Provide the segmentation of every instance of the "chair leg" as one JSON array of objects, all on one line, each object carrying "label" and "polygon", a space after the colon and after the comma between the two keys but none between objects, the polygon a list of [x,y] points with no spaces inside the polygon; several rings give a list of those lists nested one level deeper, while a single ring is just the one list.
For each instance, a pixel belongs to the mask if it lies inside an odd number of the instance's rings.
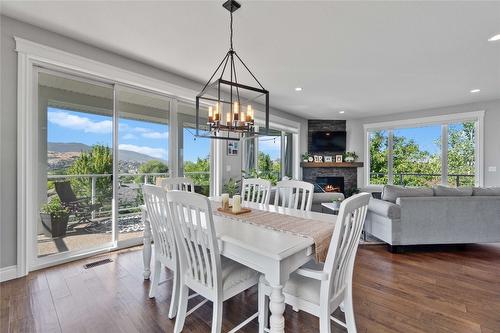
[{"label": "chair leg", "polygon": [[151,282],[149,294],[149,298],[154,298],[156,294],[157,288],[159,284],[160,275],[162,266],[160,261],[155,261],[154,265],[154,269],[153,276],[151,280]]},{"label": "chair leg", "polygon": [[258,296],[258,311],[259,333],[264,333],[264,329],[268,327],[268,302],[267,297],[265,293],[265,289],[264,282],[260,281],[259,283]]},{"label": "chair leg", "polygon": [[330,315],[328,309],[322,309],[320,312],[320,317],[319,315],[320,323],[320,333],[330,333],[331,331],[331,324]]},{"label": "chair leg", "polygon": [[351,283],[348,283],[344,300],[344,305],[346,324],[348,333],[355,333],[357,332],[356,327],[354,313],[353,309],[352,294],[352,287]]},{"label": "chair leg", "polygon": [[179,280],[178,271],[177,269],[172,273],[174,273],[172,289],[170,306],[168,315],[169,319],[173,319],[176,316],[179,299]]},{"label": "chair leg", "polygon": [[189,289],[180,280],[181,284],[179,296],[179,301],[175,325],[174,330],[175,333],[179,333],[182,331],[184,324],[186,316]]},{"label": "chair leg", "polygon": [[221,333],[222,325],[222,316],[223,306],[222,308],[223,303],[221,299],[216,298],[213,303],[213,307],[212,328],[212,333]]}]

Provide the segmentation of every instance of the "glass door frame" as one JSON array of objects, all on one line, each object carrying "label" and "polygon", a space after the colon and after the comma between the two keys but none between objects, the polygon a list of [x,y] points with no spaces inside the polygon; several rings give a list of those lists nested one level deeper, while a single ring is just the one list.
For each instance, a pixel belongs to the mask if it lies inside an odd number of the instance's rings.
[{"label": "glass door frame", "polygon": [[[28,247],[28,261],[27,270],[31,271],[83,258],[94,255],[142,244],[142,237],[123,240],[119,240],[118,225],[118,179],[115,175],[119,174],[118,164],[119,160],[119,114],[117,97],[119,88],[133,89],[147,94],[160,96],[169,100],[170,104],[168,140],[169,144],[168,151],[168,157],[169,177],[177,177],[179,172],[177,152],[178,148],[178,132],[177,119],[178,111],[177,106],[179,102],[195,105],[193,101],[133,85],[114,81],[54,65],[48,65],[41,63],[34,63],[32,68],[33,76],[33,108],[38,108],[38,72],[42,71],[56,76],[69,77],[83,82],[87,81],[94,84],[102,84],[113,88],[112,133],[113,177],[112,186],[113,195],[112,200],[112,241],[99,246],[81,250],[64,252],[40,258],[37,255],[37,249],[36,228],[31,228]],[[217,174],[221,171],[220,163],[222,148],[217,146],[217,142],[211,142],[210,195],[217,195],[220,191],[220,186],[217,182]],[[37,119],[33,127],[37,129],[40,125]],[[42,181],[37,177],[36,182]],[[34,186],[39,187],[37,182]]]},{"label": "glass door frame", "polygon": [[[34,225],[38,226],[38,215],[36,220],[31,229],[28,256],[29,259],[28,266],[29,271],[51,266],[96,254],[109,251],[117,247],[116,236],[116,224],[114,215],[115,207],[114,198],[116,194],[114,184],[116,177],[113,177],[112,198],[112,205],[111,203],[112,214],[111,218],[112,222],[112,228],[111,241],[99,245],[83,249],[72,251],[68,251],[42,257],[38,257],[37,239],[38,229]],[[54,66],[45,66],[42,64],[33,64],[33,106],[35,137],[39,138],[39,129],[41,125],[39,117],[39,102],[38,89],[39,73],[44,73],[55,76],[108,87],[113,89],[113,95],[112,125],[113,129],[112,136],[112,146],[113,166],[115,163],[115,153],[113,148],[115,143],[115,126],[114,83],[106,80],[79,73],[75,73],[58,68]],[[37,194],[38,192],[38,187],[42,179],[38,172],[33,185]],[[33,155],[38,157],[40,152],[36,144],[33,148]],[[35,205],[34,209],[38,210],[37,200],[35,200]]]}]

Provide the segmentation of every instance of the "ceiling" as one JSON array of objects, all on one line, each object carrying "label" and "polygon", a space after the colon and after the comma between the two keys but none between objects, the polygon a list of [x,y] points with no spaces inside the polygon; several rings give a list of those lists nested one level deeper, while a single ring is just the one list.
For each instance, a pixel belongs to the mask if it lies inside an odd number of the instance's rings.
[{"label": "ceiling", "polygon": [[[378,2],[242,1],[242,8],[235,13],[235,49],[270,93],[272,106],[306,118],[356,118],[500,98],[500,41],[488,43],[487,39],[500,32],[500,2],[430,2],[422,1]],[[3,14],[185,76],[203,82],[208,79],[228,48],[228,13],[221,7],[222,1],[135,1],[124,2],[106,1],[1,1]],[[477,88],[482,90],[475,95],[468,91]],[[304,91],[296,92],[294,87],[302,87]]]}]

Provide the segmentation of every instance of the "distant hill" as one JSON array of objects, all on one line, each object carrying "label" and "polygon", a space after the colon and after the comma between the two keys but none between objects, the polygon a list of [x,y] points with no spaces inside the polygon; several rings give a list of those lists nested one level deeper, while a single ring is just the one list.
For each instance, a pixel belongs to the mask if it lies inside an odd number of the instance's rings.
[{"label": "distant hill", "polygon": [[[65,153],[72,152],[79,153],[83,151],[87,152],[91,150],[91,146],[86,145],[81,143],[66,143],[52,142],[48,142],[48,152]],[[157,160],[159,159],[148,155],[127,150],[119,150],[119,154],[120,160],[133,161],[142,163],[146,162],[150,160]]]}]

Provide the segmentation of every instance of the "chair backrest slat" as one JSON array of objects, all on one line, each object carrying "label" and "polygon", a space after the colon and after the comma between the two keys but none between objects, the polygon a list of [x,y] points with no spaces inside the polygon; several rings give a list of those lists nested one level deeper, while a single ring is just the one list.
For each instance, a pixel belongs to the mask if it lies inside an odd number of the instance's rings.
[{"label": "chair backrest slat", "polygon": [[188,274],[192,282],[197,283],[203,287],[215,290],[220,288],[221,284],[221,272],[220,255],[214,227],[212,210],[209,200],[204,196],[199,194],[174,190],[167,192],[167,197],[175,231],[179,252],[181,273]]},{"label": "chair backrest slat", "polygon": [[[274,205],[284,207],[284,208],[299,209],[305,211],[310,211],[312,206],[312,200],[314,189],[314,185],[310,183],[301,181],[293,180],[283,180],[279,182],[278,181],[275,192]],[[298,206],[300,201],[300,207]]]},{"label": "chair backrest slat", "polygon": [[270,193],[271,185],[271,181],[267,180],[255,178],[250,179],[243,179],[242,184],[241,197],[243,201],[258,203],[263,204],[269,204]]},{"label": "chair backrest slat", "polygon": [[340,208],[324,267],[324,272],[328,274],[329,278],[328,285],[328,296],[333,297],[344,290],[348,283],[352,282],[352,274],[355,257],[357,250],[366,215],[368,205],[371,195],[367,193],[361,193],[343,201]]},{"label": "chair backrest slat", "polygon": [[176,261],[176,249],[174,231],[168,215],[168,207],[166,194],[162,187],[145,184],[143,188],[144,199],[154,241],[155,245],[155,250],[158,255],[167,260],[174,262]]},{"label": "chair backrest slat", "polygon": [[160,182],[159,181],[159,186],[163,187],[166,190],[177,190],[181,191],[194,192],[194,185],[193,181],[189,178],[185,177],[172,177],[168,178],[162,178]]}]

